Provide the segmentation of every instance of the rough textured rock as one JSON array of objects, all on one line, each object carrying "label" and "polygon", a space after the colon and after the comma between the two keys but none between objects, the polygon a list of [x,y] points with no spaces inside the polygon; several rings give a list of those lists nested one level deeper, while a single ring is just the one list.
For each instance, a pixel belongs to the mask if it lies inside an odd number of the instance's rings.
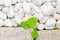
[{"label": "rough textured rock", "polygon": [[45,31],[41,31],[37,32],[39,33],[39,38],[36,40],[60,40],[60,30],[43,30]]},{"label": "rough textured rock", "polygon": [[[13,28],[7,27],[9,28],[3,27],[5,28],[0,28],[0,40],[33,40],[32,36],[31,38],[31,33],[33,29],[29,29],[25,30],[24,29],[19,27],[15,28]],[[44,30],[38,31],[39,35],[39,39],[38,37],[37,40],[60,40],[60,29],[58,30]]]},{"label": "rough textured rock", "polygon": [[0,33],[1,31],[0,36],[0,40],[33,40],[30,34],[29,30],[31,31],[33,29],[26,30],[25,30],[22,28],[0,28]]}]

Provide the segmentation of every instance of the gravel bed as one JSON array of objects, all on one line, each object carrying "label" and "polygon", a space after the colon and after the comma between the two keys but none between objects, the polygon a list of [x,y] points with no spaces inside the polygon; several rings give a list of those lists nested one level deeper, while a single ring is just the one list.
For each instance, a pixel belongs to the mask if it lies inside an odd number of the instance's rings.
[{"label": "gravel bed", "polygon": [[47,29],[53,29],[55,24],[59,27],[57,28],[60,28],[60,3],[59,5],[60,1],[60,0],[0,0],[0,27],[6,26],[7,27],[18,27],[16,26],[20,25],[21,21],[25,21],[29,18],[33,16],[36,17],[39,21],[37,25],[37,28],[40,29],[46,28]]}]

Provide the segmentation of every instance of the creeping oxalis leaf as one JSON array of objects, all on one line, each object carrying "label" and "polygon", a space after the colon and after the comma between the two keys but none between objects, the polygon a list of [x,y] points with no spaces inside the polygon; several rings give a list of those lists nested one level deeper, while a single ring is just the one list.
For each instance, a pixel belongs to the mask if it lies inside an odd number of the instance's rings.
[{"label": "creeping oxalis leaf", "polygon": [[21,22],[21,27],[25,28],[23,29],[28,29],[29,27],[29,26],[26,21],[22,21],[24,22]]},{"label": "creeping oxalis leaf", "polygon": [[58,28],[56,24],[54,26],[54,30],[57,30]]},{"label": "creeping oxalis leaf", "polygon": [[31,34],[34,40],[35,39],[39,37],[39,36],[37,31],[35,30],[31,32]]},{"label": "creeping oxalis leaf", "polygon": [[27,22],[27,23],[30,27],[31,28],[35,27],[38,21],[36,17],[32,17],[28,19]]}]

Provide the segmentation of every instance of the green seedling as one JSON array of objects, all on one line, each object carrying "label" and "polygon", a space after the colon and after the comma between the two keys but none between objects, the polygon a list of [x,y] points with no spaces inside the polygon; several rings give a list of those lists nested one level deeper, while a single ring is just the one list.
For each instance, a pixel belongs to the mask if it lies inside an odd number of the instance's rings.
[{"label": "green seedling", "polygon": [[57,30],[58,28],[56,24],[54,26],[54,30]]},{"label": "green seedling", "polygon": [[34,39],[38,38],[39,35],[38,34],[36,27],[38,21],[37,18],[33,17],[30,18],[26,21],[22,21],[20,25],[21,25],[21,27],[25,28],[23,29],[33,28],[35,30],[31,32],[31,34],[33,38]]}]

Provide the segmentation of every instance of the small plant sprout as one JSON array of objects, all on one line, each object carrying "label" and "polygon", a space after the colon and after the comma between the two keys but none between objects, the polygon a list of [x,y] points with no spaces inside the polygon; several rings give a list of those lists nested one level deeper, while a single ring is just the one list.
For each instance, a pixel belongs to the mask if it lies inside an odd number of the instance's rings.
[{"label": "small plant sprout", "polygon": [[22,21],[20,25],[21,25],[21,27],[25,28],[23,29],[33,28],[35,30],[31,32],[31,34],[33,38],[34,39],[38,38],[39,35],[38,34],[36,27],[38,21],[36,17],[32,17],[30,18],[26,21]]},{"label": "small plant sprout", "polygon": [[57,30],[58,28],[56,24],[54,26],[54,30]]}]

